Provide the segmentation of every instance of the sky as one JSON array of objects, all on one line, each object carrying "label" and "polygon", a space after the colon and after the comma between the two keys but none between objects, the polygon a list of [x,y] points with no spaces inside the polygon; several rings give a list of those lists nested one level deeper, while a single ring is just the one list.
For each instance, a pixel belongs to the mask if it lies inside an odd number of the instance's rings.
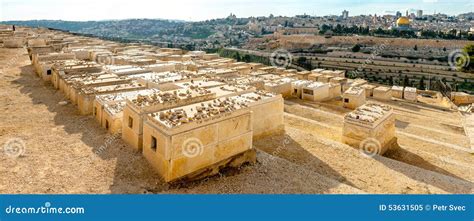
[{"label": "sky", "polygon": [[340,15],[343,10],[348,10],[350,15],[371,14],[393,14],[397,11],[405,12],[406,10],[413,11],[417,9],[423,10],[425,14],[442,13],[453,15],[474,11],[474,0],[377,0],[254,0],[147,0],[0,0],[0,21],[19,20],[33,20],[40,19],[61,20],[80,21],[137,18],[150,18],[173,19],[192,21],[200,21],[215,18],[223,18],[232,13],[238,17],[267,16],[271,14],[276,15],[291,16],[304,14],[313,15]]}]

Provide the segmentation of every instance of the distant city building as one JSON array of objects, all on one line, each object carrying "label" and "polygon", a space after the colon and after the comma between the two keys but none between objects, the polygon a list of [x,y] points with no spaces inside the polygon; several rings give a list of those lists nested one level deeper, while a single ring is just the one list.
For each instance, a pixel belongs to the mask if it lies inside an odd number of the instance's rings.
[{"label": "distant city building", "polygon": [[402,17],[402,13],[399,11],[397,11],[396,14],[396,18],[398,18]]},{"label": "distant city building", "polygon": [[343,19],[347,19],[349,16],[349,11],[345,10],[342,12],[342,17]]},{"label": "distant city building", "polygon": [[396,28],[399,30],[408,30],[412,29],[410,27],[410,21],[408,17],[403,16],[399,18],[398,18],[396,22]]},{"label": "distant city building", "polygon": [[227,18],[230,19],[236,19],[237,18],[235,14],[231,13],[230,14]]},{"label": "distant city building", "polygon": [[417,17],[419,18],[423,16],[423,10],[417,10],[416,14],[416,18]]}]

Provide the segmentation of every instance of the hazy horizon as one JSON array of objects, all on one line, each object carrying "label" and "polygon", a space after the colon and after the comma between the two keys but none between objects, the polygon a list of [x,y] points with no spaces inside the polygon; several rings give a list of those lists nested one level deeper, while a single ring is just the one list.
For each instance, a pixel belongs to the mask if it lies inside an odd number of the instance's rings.
[{"label": "hazy horizon", "polygon": [[278,16],[292,16],[304,14],[320,16],[331,15],[340,15],[343,10],[349,10],[350,16],[376,14],[393,14],[400,10],[404,15],[406,11],[413,12],[418,9],[423,10],[424,14],[442,13],[452,15],[456,15],[474,11],[474,1],[470,0],[417,0],[413,1],[405,0],[398,1],[392,0],[387,1],[359,0],[354,1],[344,0],[337,0],[329,2],[322,0],[305,1],[301,0],[264,0],[256,2],[249,0],[200,0],[194,1],[190,0],[160,1],[149,2],[142,0],[136,0],[132,1],[120,0],[113,1],[75,0],[66,1],[54,0],[35,1],[31,0],[0,0],[0,21],[27,20],[53,20],[76,21],[89,21],[135,19],[158,19],[192,21],[199,21],[217,18],[223,18],[232,13],[238,17],[267,16],[271,14]]}]

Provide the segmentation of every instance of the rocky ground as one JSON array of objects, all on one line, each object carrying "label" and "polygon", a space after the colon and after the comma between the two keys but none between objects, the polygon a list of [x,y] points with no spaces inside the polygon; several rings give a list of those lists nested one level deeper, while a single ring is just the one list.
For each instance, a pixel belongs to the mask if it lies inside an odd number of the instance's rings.
[{"label": "rocky ground", "polygon": [[[470,144],[461,124],[462,117],[456,113],[446,113],[417,105],[393,104],[396,109],[400,150],[389,154],[385,157],[368,158],[356,150],[339,142],[342,122],[340,118],[347,111],[329,104],[305,103],[295,100],[287,101],[285,105],[286,133],[254,141],[254,145],[258,150],[258,163],[232,171],[226,171],[218,176],[188,184],[170,186],[164,183],[148,164],[141,154],[133,151],[117,136],[110,135],[89,116],[81,116],[74,105],[65,102],[63,95],[35,75],[25,49],[0,49],[0,148],[0,193],[473,193],[474,156],[467,151]],[[11,150],[3,148],[8,143],[21,147],[22,155],[18,157],[12,156]]]}]

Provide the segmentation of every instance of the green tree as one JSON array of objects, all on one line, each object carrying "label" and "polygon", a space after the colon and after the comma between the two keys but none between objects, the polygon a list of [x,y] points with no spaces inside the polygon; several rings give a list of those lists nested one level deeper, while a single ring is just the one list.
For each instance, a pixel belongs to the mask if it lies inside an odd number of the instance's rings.
[{"label": "green tree", "polygon": [[390,76],[388,80],[389,85],[392,86],[394,85],[394,81],[393,76]]},{"label": "green tree", "polygon": [[408,75],[404,75],[403,84],[404,87],[410,86],[409,78]]},{"label": "green tree", "polygon": [[304,65],[306,63],[307,59],[306,57],[302,56],[303,57],[298,57],[297,62],[299,65]]},{"label": "green tree", "polygon": [[240,52],[233,52],[231,56],[229,56],[239,62],[243,59],[241,57],[239,53]]},{"label": "green tree", "polygon": [[242,61],[245,62],[251,62],[251,56],[247,54],[246,54],[242,57]]},{"label": "green tree", "polygon": [[467,72],[474,73],[474,44],[469,44],[464,47],[463,52],[465,52],[468,57],[469,58],[465,58],[467,63],[464,68],[463,66],[463,71]]},{"label": "green tree", "polygon": [[420,78],[419,85],[418,89],[423,90],[425,90],[425,84],[424,79],[425,81],[425,76],[423,76]]},{"label": "green tree", "polygon": [[361,48],[362,47],[358,44],[354,45],[352,48],[352,52],[359,52]]}]

